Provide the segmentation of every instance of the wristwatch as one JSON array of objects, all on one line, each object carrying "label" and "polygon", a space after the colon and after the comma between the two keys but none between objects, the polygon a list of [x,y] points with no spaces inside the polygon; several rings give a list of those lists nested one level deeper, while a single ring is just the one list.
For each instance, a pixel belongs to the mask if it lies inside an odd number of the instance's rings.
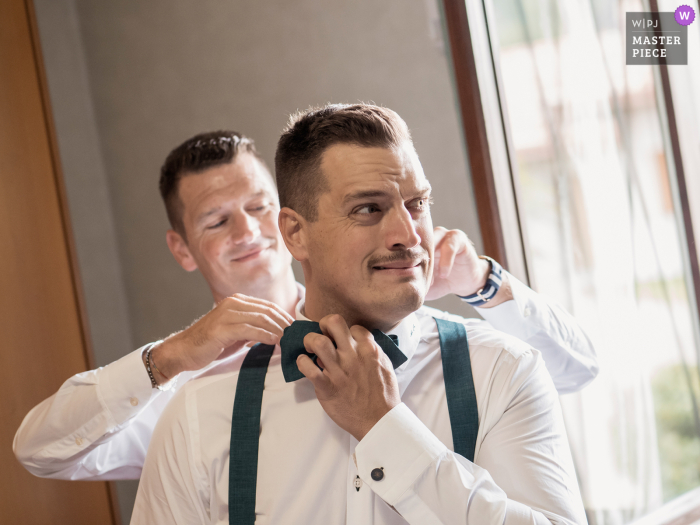
[{"label": "wristwatch", "polygon": [[467,296],[459,296],[462,300],[475,307],[479,307],[484,305],[490,301],[496,294],[501,286],[503,269],[499,263],[493,259],[487,256],[479,256],[480,259],[484,259],[489,261],[491,266],[491,270],[486,283],[483,288],[482,288],[475,293]]}]

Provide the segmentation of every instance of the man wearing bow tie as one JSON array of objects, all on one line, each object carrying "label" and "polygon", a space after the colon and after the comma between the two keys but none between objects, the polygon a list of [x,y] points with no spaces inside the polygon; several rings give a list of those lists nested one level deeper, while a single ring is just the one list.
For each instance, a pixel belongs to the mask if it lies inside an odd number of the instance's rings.
[{"label": "man wearing bow tie", "polygon": [[555,389],[538,351],[477,321],[471,321],[420,308],[432,282],[435,242],[430,214],[430,186],[413,147],[405,123],[391,110],[366,105],[338,106],[309,111],[294,118],[277,145],[276,168],[281,207],[279,223],[286,247],[303,266],[307,288],[305,300],[296,305],[296,322],[286,330],[280,346],[261,344],[234,356],[185,385],[167,407],[156,428],[144,468],[132,523],[328,523],[373,524],[488,523],[501,524],[586,523]]}]

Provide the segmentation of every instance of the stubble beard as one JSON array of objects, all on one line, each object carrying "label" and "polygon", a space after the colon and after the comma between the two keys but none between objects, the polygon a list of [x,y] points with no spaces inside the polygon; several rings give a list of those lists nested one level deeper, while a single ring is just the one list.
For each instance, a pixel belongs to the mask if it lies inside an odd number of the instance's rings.
[{"label": "stubble beard", "polygon": [[[384,331],[389,331],[406,317],[420,308],[423,304],[425,294],[423,290],[424,286],[417,283],[409,287],[403,282],[399,289],[394,289],[393,294],[387,291],[383,294],[369,285],[364,293],[360,294],[359,301],[353,298],[346,300],[338,299],[326,305],[326,315],[333,313],[338,313],[345,319],[349,326],[360,325],[370,330],[377,328]],[[368,297],[364,301],[362,296]]]}]

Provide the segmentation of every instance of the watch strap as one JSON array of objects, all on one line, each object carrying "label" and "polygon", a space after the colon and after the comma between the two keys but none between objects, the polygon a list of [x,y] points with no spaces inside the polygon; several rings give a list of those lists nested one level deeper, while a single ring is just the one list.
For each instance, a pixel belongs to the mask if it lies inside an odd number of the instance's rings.
[{"label": "watch strap", "polygon": [[480,256],[478,257],[489,261],[491,266],[491,270],[484,287],[479,290],[475,293],[467,296],[458,296],[464,301],[474,307],[479,307],[488,303],[497,293],[502,283],[502,275],[503,269],[499,263],[493,259],[487,256]]}]

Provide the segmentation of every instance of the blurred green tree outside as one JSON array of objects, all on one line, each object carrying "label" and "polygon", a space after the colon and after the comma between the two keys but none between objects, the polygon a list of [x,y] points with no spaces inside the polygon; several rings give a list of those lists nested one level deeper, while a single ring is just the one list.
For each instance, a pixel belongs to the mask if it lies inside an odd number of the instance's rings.
[{"label": "blurred green tree outside", "polygon": [[[694,416],[694,409],[686,373],[681,365],[674,365],[660,370],[652,380],[652,384],[661,468],[664,501],[669,501],[700,485],[700,439]],[[700,376],[697,367],[689,366],[687,373],[690,377],[694,395],[700,391]]]}]

